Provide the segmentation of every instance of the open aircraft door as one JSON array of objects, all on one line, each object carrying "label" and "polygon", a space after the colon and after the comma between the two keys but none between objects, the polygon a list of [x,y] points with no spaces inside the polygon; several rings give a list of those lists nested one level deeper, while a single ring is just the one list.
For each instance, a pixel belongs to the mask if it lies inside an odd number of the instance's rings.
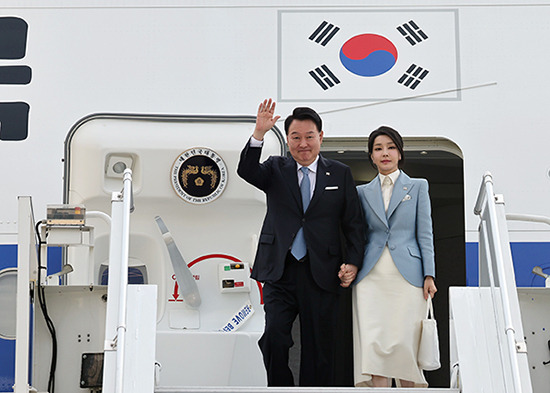
[{"label": "open aircraft door", "polygon": [[[265,386],[266,380],[264,368],[257,342],[265,327],[261,285],[249,278],[265,208],[265,195],[243,181],[236,173],[240,152],[253,131],[254,117],[237,117],[118,115],[93,115],[79,121],[68,134],[65,145],[65,176],[64,203],[84,206],[87,211],[110,213],[111,194],[121,191],[124,169],[132,168],[135,211],[130,215],[129,284],[152,284],[157,286],[156,367],[156,387],[199,386]],[[99,213],[89,218],[86,224],[94,227],[93,253],[82,247],[67,250],[64,260],[75,268],[65,279],[67,286],[97,288],[107,284],[109,264],[109,226]],[[85,352],[102,352],[104,323],[100,320],[71,332],[70,322],[60,329],[68,332],[58,336],[58,367],[77,377],[58,379],[59,391],[76,390],[81,364],[75,361]],[[276,128],[266,136],[262,159],[285,153],[284,139]],[[49,349],[37,340],[35,360],[50,358]],[[185,274],[192,280],[183,283],[175,280]],[[63,312],[63,308],[51,305],[52,314]],[[37,335],[47,335],[45,329],[37,324]],[[61,316],[52,315],[53,320],[62,320]],[[39,380],[46,375],[35,375]]]}]

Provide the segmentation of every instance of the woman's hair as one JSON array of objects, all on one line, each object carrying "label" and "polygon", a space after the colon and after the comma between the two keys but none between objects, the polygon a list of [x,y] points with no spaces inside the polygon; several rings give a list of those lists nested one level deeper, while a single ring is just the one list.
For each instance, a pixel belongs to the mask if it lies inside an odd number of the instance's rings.
[{"label": "woman's hair", "polygon": [[405,158],[403,145],[403,140],[400,134],[394,129],[390,127],[386,126],[381,126],[375,130],[370,133],[368,140],[368,156],[369,160],[373,166],[375,166],[372,160],[373,147],[376,137],[381,135],[385,135],[389,137],[393,141],[397,148],[401,156],[401,158],[398,163],[400,168],[404,162]]}]

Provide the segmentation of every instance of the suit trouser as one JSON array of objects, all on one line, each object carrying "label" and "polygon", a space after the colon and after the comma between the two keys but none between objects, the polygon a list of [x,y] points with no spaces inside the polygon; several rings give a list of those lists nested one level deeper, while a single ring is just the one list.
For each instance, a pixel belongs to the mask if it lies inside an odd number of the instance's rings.
[{"label": "suit trouser", "polygon": [[268,379],[268,386],[294,386],[293,376],[288,364],[289,360],[289,350],[293,343],[291,331],[294,320],[299,314],[300,322],[301,350],[300,367],[300,386],[334,386],[334,357],[335,335],[337,323],[339,294],[321,289],[315,282],[311,274],[310,264],[306,257],[305,261],[299,262],[289,253],[283,276],[279,281],[272,283],[265,283],[263,289],[265,317],[266,324],[264,333],[259,341],[259,345],[262,352]]}]

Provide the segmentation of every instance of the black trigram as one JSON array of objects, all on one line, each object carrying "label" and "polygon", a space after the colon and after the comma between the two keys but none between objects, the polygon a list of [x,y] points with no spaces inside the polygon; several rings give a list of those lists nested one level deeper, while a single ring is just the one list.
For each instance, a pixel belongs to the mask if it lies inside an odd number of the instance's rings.
[{"label": "black trigram", "polygon": [[412,19],[410,21],[402,25],[397,27],[397,29],[411,45],[415,45],[425,40],[429,38],[418,26]]},{"label": "black trigram", "polygon": [[309,40],[313,41],[323,46],[325,46],[334,36],[340,29],[339,27],[327,22],[328,21],[323,21],[311,35],[310,34]]},{"label": "black trigram", "polygon": [[314,80],[325,90],[331,88],[340,83],[340,80],[330,70],[326,65],[322,65],[322,66],[315,68],[316,69],[308,72]]},{"label": "black trigram", "polygon": [[411,89],[414,90],[427,75],[429,71],[419,66],[412,64],[407,70],[400,78],[397,82]]}]

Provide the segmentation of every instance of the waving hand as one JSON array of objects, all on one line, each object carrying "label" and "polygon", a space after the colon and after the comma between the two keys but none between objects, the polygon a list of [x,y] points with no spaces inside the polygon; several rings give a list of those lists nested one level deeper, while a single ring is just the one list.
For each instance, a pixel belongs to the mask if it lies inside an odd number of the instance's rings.
[{"label": "waving hand", "polygon": [[280,117],[281,116],[274,116],[274,114],[276,103],[271,99],[265,99],[259,106],[257,116],[255,129],[253,135],[255,139],[259,140],[263,140],[265,135],[275,124]]}]

